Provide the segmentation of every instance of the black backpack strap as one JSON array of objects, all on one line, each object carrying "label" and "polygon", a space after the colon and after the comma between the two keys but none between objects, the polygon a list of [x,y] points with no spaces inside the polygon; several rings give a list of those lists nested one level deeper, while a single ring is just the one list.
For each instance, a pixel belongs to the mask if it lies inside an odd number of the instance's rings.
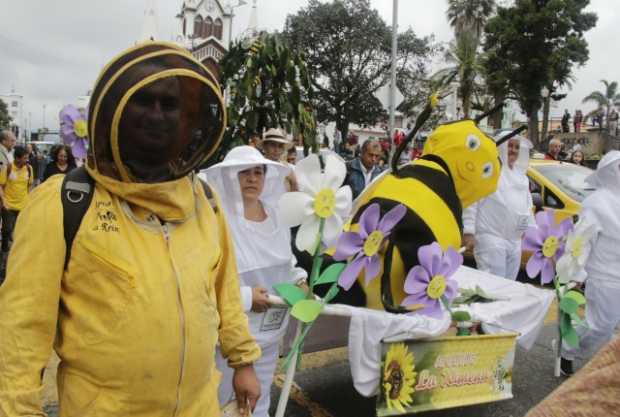
[{"label": "black backpack strap", "polygon": [[84,166],[72,170],[66,174],[63,180],[61,190],[61,198],[63,209],[63,224],[66,249],[64,268],[66,271],[71,255],[72,244],[79,228],[83,218],[91,203],[94,193],[94,179],[89,175]]},{"label": "black backpack strap", "polygon": [[207,183],[207,182],[199,178],[199,180],[203,188],[206,197],[210,205],[215,213],[219,212],[218,211],[218,207],[216,199],[213,192],[211,188]]}]

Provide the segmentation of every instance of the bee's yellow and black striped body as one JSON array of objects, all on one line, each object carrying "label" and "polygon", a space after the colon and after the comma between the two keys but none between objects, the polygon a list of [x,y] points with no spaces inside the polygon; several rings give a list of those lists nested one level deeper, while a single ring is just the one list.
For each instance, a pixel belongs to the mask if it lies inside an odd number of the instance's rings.
[{"label": "bee's yellow and black striped body", "polygon": [[[366,285],[363,275],[359,277],[351,296],[363,292],[364,305],[370,308],[397,311],[405,295],[403,286],[407,272],[418,263],[418,248],[437,241],[444,250],[450,247],[460,249],[462,233],[462,209],[495,191],[499,175],[499,161],[495,142],[476,127],[473,121],[469,120],[439,126],[430,136],[425,146],[422,158],[402,167],[395,173],[388,173],[379,178],[364,191],[357,201],[351,227],[355,228],[361,214],[369,204],[379,203],[382,216],[395,205],[402,204],[407,207],[407,215],[394,227],[387,246],[382,253],[383,261],[380,276]],[[360,305],[358,296],[355,304]]]}]

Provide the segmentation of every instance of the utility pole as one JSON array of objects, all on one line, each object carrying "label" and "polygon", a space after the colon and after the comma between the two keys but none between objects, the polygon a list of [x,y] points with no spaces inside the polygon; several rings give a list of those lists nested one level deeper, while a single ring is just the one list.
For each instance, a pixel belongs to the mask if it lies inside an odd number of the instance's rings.
[{"label": "utility pole", "polygon": [[391,145],[390,150],[390,159],[394,155],[395,149],[394,137],[395,123],[395,101],[396,79],[396,67],[397,47],[398,25],[398,0],[393,0],[393,13],[392,36],[391,72],[389,96],[389,141]]}]

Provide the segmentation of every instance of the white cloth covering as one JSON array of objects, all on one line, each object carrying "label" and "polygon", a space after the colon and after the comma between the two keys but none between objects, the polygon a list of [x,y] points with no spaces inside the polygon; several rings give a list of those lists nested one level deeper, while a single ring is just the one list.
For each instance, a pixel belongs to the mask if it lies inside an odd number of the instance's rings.
[{"label": "white cloth covering", "polygon": [[[493,334],[511,332],[519,332],[518,343],[526,349],[531,349],[544,323],[544,318],[555,296],[552,290],[539,289],[531,285],[500,279],[487,273],[462,266],[454,275],[461,288],[474,289],[477,285],[490,296],[503,299],[498,301],[459,306],[458,310],[470,312],[474,321],[483,321],[483,330],[487,333]],[[381,340],[395,341],[439,336],[447,330],[450,324],[450,318],[446,311],[442,320],[432,319],[418,314],[406,315],[396,315],[380,311],[352,307],[348,307],[352,313],[349,335],[349,360],[355,388],[361,395],[369,397],[376,394],[380,380],[381,352]]]},{"label": "white cloth covering", "polygon": [[596,171],[586,180],[598,189],[584,200],[580,214],[580,223],[577,227],[578,230],[582,223],[593,227],[594,233],[590,245],[585,246],[589,251],[584,269],[576,274],[580,279],[585,276],[586,286],[586,325],[577,328],[580,338],[580,347],[577,349],[564,346],[562,356],[570,360],[576,357],[588,358],[612,338],[620,323],[620,254],[618,250],[620,243],[620,151],[611,151],[602,158]]},{"label": "white cloth covering", "polygon": [[499,149],[502,168],[497,190],[494,194],[472,205],[464,210],[463,217],[464,233],[474,235],[476,242],[474,249],[474,255],[480,269],[496,275],[514,280],[517,276],[519,267],[515,260],[520,259],[521,249],[521,238],[527,227],[535,225],[532,197],[529,191],[529,181],[526,174],[531,144],[526,138],[517,136],[520,142],[519,155],[512,169],[507,164],[507,152],[508,142],[503,143]]}]

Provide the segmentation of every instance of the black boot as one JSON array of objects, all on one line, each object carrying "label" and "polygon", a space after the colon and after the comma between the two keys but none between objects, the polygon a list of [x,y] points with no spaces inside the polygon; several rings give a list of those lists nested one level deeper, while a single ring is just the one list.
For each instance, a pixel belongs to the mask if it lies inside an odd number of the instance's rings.
[{"label": "black boot", "polygon": [[560,370],[562,375],[566,376],[570,376],[574,374],[573,367],[573,361],[571,360],[566,359],[562,357],[561,360]]}]

